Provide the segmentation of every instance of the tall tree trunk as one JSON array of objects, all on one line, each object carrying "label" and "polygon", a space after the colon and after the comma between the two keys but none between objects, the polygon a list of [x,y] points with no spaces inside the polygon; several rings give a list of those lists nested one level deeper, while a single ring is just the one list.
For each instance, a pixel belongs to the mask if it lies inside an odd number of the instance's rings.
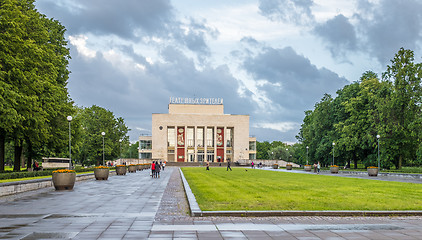
[{"label": "tall tree trunk", "polygon": [[355,169],[359,168],[358,167],[358,162],[356,156],[353,156],[354,168]]},{"label": "tall tree trunk", "polygon": [[5,167],[5,143],[6,131],[5,133],[4,129],[0,128],[0,171],[4,171]]},{"label": "tall tree trunk", "polygon": [[20,140],[16,139],[15,141],[14,154],[14,166],[13,171],[20,171],[22,150],[23,148]]},{"label": "tall tree trunk", "polygon": [[26,141],[27,142],[27,146],[28,150],[27,148],[28,153],[27,160],[27,168],[31,168],[32,166],[32,158],[33,154],[32,143],[28,137]]},{"label": "tall tree trunk", "polygon": [[402,155],[399,156],[398,169],[402,169],[402,165],[403,157]]}]

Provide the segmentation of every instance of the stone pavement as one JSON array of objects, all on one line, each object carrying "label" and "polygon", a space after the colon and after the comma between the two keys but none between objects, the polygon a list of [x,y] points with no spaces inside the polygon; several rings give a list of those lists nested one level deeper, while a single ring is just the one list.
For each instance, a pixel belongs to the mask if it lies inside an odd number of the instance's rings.
[{"label": "stone pavement", "polygon": [[422,217],[416,217],[295,217],[274,217],[252,218],[220,217],[190,217],[179,173],[177,168],[168,167],[161,174],[161,179],[151,179],[148,171],[129,173],[125,176],[111,176],[108,181],[89,180],[76,183],[74,190],[70,191],[56,191],[52,188],[41,190],[0,199],[0,239],[7,239],[305,239],[422,239]]}]

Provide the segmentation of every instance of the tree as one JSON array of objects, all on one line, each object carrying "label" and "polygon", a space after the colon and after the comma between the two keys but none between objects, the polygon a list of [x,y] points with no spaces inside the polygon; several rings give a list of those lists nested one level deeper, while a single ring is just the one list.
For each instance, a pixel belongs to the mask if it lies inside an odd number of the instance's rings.
[{"label": "tree", "polygon": [[20,156],[22,152],[24,140],[28,148],[28,164],[30,164],[35,145],[38,149],[46,142],[52,139],[60,139],[60,135],[52,137],[53,130],[50,123],[57,120],[65,123],[65,118],[61,119],[59,115],[69,113],[72,105],[69,100],[66,85],[69,71],[67,69],[69,54],[64,37],[65,28],[57,21],[52,20],[37,12],[32,0],[4,0],[1,2],[0,33],[0,84],[1,101],[0,108],[0,170],[4,168],[4,145],[7,134],[13,138],[15,145],[15,158],[14,171],[20,171]]},{"label": "tree", "polygon": [[256,145],[257,151],[257,159],[269,159],[272,157],[268,155],[268,151],[270,150],[271,146],[271,144],[267,141],[261,142],[257,141],[257,147]]},{"label": "tree", "polygon": [[415,158],[415,154],[419,143],[418,138],[420,125],[421,87],[422,67],[421,63],[414,63],[414,55],[413,51],[401,48],[387,67],[387,71],[383,75],[383,80],[388,81],[392,83],[392,92],[388,99],[387,104],[382,107],[380,119],[383,123],[380,127],[380,134],[382,137],[382,144],[389,147],[384,148],[383,156],[393,163],[397,169],[401,168],[406,159],[411,159]]},{"label": "tree", "polygon": [[[337,147],[344,152],[343,156],[354,161],[355,168],[357,168],[357,163],[358,159],[363,160],[366,166],[374,165],[376,162],[376,144],[377,126],[379,122],[378,106],[377,102],[381,100],[380,92],[381,84],[375,73],[368,71],[363,74],[359,82],[354,83],[345,87],[342,92],[337,98],[338,99],[342,98],[341,103],[344,108],[345,117],[337,124],[335,126],[339,136]],[[349,88],[351,94],[347,94]],[[341,96],[346,93],[347,97]],[[350,165],[349,161],[346,165]]]},{"label": "tree", "polygon": [[329,94],[325,94],[321,101],[316,104],[314,111],[306,111],[304,120],[297,138],[304,146],[309,146],[309,155],[313,162],[320,161],[324,165],[331,163],[329,156],[332,156],[332,143],[336,138],[336,133],[334,128],[335,118],[336,120],[333,98]]},{"label": "tree", "polygon": [[76,139],[76,144],[75,155],[82,164],[93,165],[91,164],[99,165],[102,163],[103,151],[103,137],[100,133],[105,132],[104,141],[104,149],[105,159],[112,159],[118,157],[120,150],[120,144],[119,139],[123,140],[121,144],[125,145],[129,143],[128,138],[126,135],[129,130],[125,124],[123,118],[116,118],[112,112],[101,107],[94,105],[92,107],[81,109],[79,111],[75,118],[80,123],[81,139]]}]

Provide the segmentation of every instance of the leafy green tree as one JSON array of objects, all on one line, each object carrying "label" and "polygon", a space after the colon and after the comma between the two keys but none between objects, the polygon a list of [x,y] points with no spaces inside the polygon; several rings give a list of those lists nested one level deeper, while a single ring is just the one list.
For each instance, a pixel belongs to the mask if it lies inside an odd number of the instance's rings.
[{"label": "leafy green tree", "polygon": [[268,141],[261,142],[257,141],[256,145],[257,151],[257,159],[270,159],[270,156],[268,154],[269,149],[270,151],[271,145]]},{"label": "leafy green tree", "polygon": [[[94,105],[92,107],[81,109],[75,117],[80,123],[80,138],[76,140],[75,155],[78,161],[85,165],[98,165],[102,164],[103,152],[103,137],[101,133],[105,132],[104,141],[104,154],[105,160],[116,159],[119,155],[121,144],[126,145],[128,142],[127,132],[129,131],[122,118],[116,118],[112,112],[101,107]],[[122,144],[118,141],[122,139]]]},{"label": "leafy green tree", "polygon": [[325,94],[321,101],[316,104],[314,111],[306,111],[304,120],[297,138],[305,146],[309,146],[309,153],[310,159],[315,162],[319,161],[322,165],[327,165],[331,163],[332,149],[332,144],[336,137],[336,133],[334,127],[334,123],[336,118],[334,110],[333,98],[329,94]]},{"label": "leafy green tree", "polygon": [[348,94],[348,97],[342,99],[341,103],[344,108],[344,111],[347,117],[335,125],[339,137],[337,146],[339,151],[343,151],[343,156],[349,160],[346,164],[350,166],[350,160],[354,160],[354,165],[356,169],[358,159],[364,161],[366,166],[372,165],[375,166],[376,161],[376,145],[377,125],[379,122],[379,117],[377,103],[380,99],[379,90],[382,84],[378,79],[375,73],[368,71],[361,77],[360,81],[347,86],[343,89],[352,89],[352,94]]},{"label": "leafy green tree", "polygon": [[384,124],[380,124],[380,132],[382,145],[387,147],[383,147],[383,157],[392,162],[397,169],[400,169],[405,161],[416,157],[415,153],[418,147],[419,143],[418,139],[420,130],[421,94],[421,87],[422,67],[421,63],[414,63],[414,55],[413,51],[401,48],[387,67],[387,71],[383,75],[383,79],[392,83],[392,92],[388,101],[381,110],[381,120]]},{"label": "leafy green tree", "polygon": [[125,146],[126,151],[124,152],[123,157],[124,158],[139,158],[139,153],[138,151],[139,143],[137,140],[137,142],[133,144],[129,144]]},{"label": "leafy green tree", "polygon": [[[28,164],[30,164],[34,146],[38,148],[52,137],[50,122],[54,121],[59,113],[66,114],[66,110],[70,110],[72,106],[69,102],[66,84],[68,73],[67,69],[69,54],[64,37],[64,28],[59,22],[49,19],[37,12],[32,0],[1,0],[0,17],[0,91],[2,97],[0,107],[0,170],[4,168],[4,146],[7,134],[14,139],[15,147],[15,158],[14,171],[20,171],[20,156],[22,152],[24,140],[28,148]],[[54,138],[59,139],[59,135]]]}]

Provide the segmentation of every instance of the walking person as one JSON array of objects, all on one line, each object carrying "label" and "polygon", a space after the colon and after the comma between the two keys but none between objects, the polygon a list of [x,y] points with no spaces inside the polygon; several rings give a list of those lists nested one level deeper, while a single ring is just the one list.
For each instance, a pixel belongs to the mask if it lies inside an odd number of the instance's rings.
[{"label": "walking person", "polygon": [[159,163],[158,162],[157,160],[156,165],[156,178],[160,178],[160,173],[161,167]]},{"label": "walking person", "polygon": [[210,170],[209,167],[209,161],[207,161],[206,166],[206,170],[209,171]]},{"label": "walking person", "polygon": [[254,168],[254,162],[252,160],[251,165],[251,167]]},{"label": "walking person", "polygon": [[227,171],[230,169],[231,172],[232,170],[230,166],[231,164],[230,160],[228,160],[227,163]]},{"label": "walking person", "polygon": [[317,167],[317,171],[318,173],[317,174],[321,173],[320,172],[320,162],[318,161]]},{"label": "walking person", "polygon": [[154,178],[155,176],[155,162],[153,161],[151,165],[151,177]]},{"label": "walking person", "polygon": [[164,170],[166,163],[164,160],[162,167],[163,172]]}]

